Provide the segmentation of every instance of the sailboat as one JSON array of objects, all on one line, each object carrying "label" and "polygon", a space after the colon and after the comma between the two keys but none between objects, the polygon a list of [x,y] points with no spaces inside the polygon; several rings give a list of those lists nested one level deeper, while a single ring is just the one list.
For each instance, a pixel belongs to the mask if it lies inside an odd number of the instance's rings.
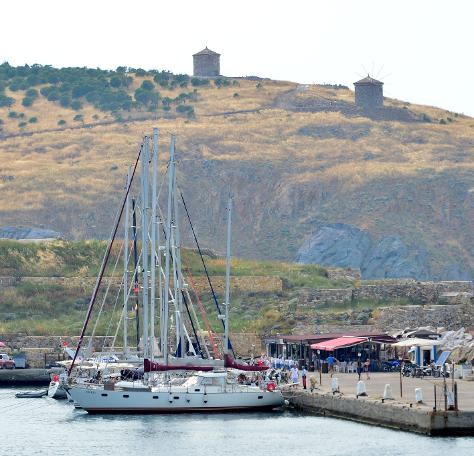
[{"label": "sailboat", "polygon": [[[189,318],[192,322],[184,296],[186,286],[181,270],[180,240],[177,210],[177,196],[175,160],[175,137],[171,138],[170,159],[168,169],[168,201],[164,246],[160,245],[159,230],[156,230],[157,208],[158,130],[153,131],[153,148],[151,160],[149,154],[149,139],[145,137],[128,183],[122,206],[122,210],[126,203],[135,171],[140,159],[141,170],[142,235],[143,305],[143,378],[131,381],[121,380],[116,382],[112,379],[102,383],[75,383],[70,381],[66,388],[68,396],[80,407],[90,413],[133,413],[216,412],[247,410],[268,410],[282,406],[284,402],[283,396],[274,383],[242,384],[238,377],[239,372],[256,372],[268,369],[264,366],[251,366],[238,361],[233,357],[229,337],[230,267],[232,198],[230,196],[227,211],[227,232],[225,313],[217,315],[224,325],[224,336],[223,359],[200,359],[196,357],[194,347],[184,324],[184,306],[188,311]],[[169,333],[171,305],[173,305],[176,337],[174,354],[170,352]],[[155,353],[155,300],[159,303],[160,326],[159,353]],[[91,300],[76,354],[80,348],[100,282],[98,278]],[[149,185],[148,181],[150,160],[152,164],[151,233],[148,233]],[[115,224],[111,242],[116,233],[120,218],[120,213]],[[156,270],[159,278],[158,295],[156,300]],[[193,356],[187,356],[186,346],[193,352]],[[164,258],[164,269],[161,263],[162,251]],[[99,277],[106,268],[103,263]],[[70,370],[74,365],[74,358]]]}]

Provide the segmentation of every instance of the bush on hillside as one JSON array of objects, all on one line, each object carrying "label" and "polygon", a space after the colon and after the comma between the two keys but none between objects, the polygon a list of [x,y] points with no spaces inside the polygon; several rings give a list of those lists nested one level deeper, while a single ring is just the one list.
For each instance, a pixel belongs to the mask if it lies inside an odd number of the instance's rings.
[{"label": "bush on hillside", "polygon": [[32,117],[27,121],[30,123],[37,123],[38,119],[37,117]]},{"label": "bush on hillside", "polygon": [[12,98],[0,93],[0,107],[10,107],[14,104],[15,100]]},{"label": "bush on hillside", "polygon": [[155,86],[154,85],[151,81],[147,80],[146,80],[142,82],[141,88],[144,90],[149,91],[153,91]]},{"label": "bush on hillside", "polygon": [[69,95],[63,95],[59,98],[59,102],[62,107],[69,107],[71,103],[71,99]]},{"label": "bush on hillside", "polygon": [[67,122],[63,119],[61,119],[58,121],[58,125],[61,126],[65,125],[66,123]]},{"label": "bush on hillside", "polygon": [[78,100],[73,100],[71,103],[71,108],[74,110],[79,110],[83,108],[83,104]]},{"label": "bush on hillside", "polygon": [[207,79],[202,79],[194,77],[194,78],[191,79],[191,83],[193,87],[205,86],[209,86],[210,85],[210,81]]},{"label": "bush on hillside", "polygon": [[28,107],[32,106],[34,101],[34,98],[30,97],[25,97],[24,99],[23,97],[22,104],[23,106]]},{"label": "bush on hillside", "polygon": [[35,89],[30,89],[26,91],[25,96],[27,97],[34,98],[38,98],[39,94],[37,90]]}]

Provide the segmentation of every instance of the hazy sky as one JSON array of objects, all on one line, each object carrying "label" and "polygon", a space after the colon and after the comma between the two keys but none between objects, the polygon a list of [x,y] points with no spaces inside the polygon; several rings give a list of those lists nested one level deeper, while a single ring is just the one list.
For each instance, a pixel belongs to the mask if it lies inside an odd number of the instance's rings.
[{"label": "hazy sky", "polygon": [[343,83],[353,88],[352,83],[369,72],[385,81],[385,95],[415,103],[428,104],[474,116],[474,0],[297,0],[287,1],[273,0],[233,1],[211,0],[127,0],[0,0],[0,61],[9,61],[12,65],[37,63],[58,66],[80,66],[114,68],[120,65],[150,69],[166,69],[176,72],[192,73],[192,54],[206,46],[221,53],[221,71],[223,75],[234,76],[254,75],[306,83]]}]

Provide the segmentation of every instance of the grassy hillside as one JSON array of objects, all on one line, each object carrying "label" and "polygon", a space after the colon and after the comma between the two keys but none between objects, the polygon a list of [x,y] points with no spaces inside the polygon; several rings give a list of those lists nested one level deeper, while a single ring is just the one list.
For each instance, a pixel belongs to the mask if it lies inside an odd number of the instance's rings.
[{"label": "grassy hillside", "polygon": [[[471,228],[474,223],[473,185],[474,171],[474,119],[444,110],[386,98],[387,110],[380,115],[371,115],[355,109],[352,90],[335,86],[300,86],[290,82],[246,79],[210,80],[206,86],[188,79],[186,87],[172,83],[162,86],[160,72],[129,71],[116,73],[96,74],[95,78],[110,85],[114,77],[126,78],[126,83],[109,91],[121,91],[131,99],[124,109],[96,100],[93,95],[73,98],[73,89],[69,86],[70,101],[66,107],[57,100],[49,101],[40,90],[53,85],[59,91],[65,82],[30,81],[34,86],[14,85],[4,76],[2,93],[13,105],[0,107],[1,128],[0,153],[0,215],[2,225],[42,226],[60,231],[70,238],[81,239],[107,236],[128,166],[133,159],[142,136],[156,126],[160,128],[162,157],[166,161],[169,133],[176,133],[179,163],[178,178],[203,244],[222,251],[224,246],[223,218],[227,188],[231,188],[235,196],[235,253],[240,257],[292,261],[300,247],[321,224],[342,222],[367,230],[375,239],[394,234],[399,235],[411,250],[427,252],[426,261],[433,276],[442,278],[450,268],[472,273],[474,236]],[[145,81],[153,83],[151,102],[139,94]],[[31,106],[22,106],[30,88],[39,91]],[[192,110],[179,112],[178,106],[191,106]],[[191,95],[183,101],[182,93]]]},{"label": "grassy hillside", "polygon": [[[102,241],[63,242],[45,243],[22,243],[10,241],[0,241],[0,276],[14,276],[22,279],[16,286],[0,288],[0,334],[6,332],[23,332],[29,334],[77,334],[80,330],[92,292],[95,276],[99,269],[106,243]],[[244,289],[234,289],[232,293],[232,330],[237,331],[264,331],[276,325],[282,329],[291,330],[296,323],[291,301],[303,287],[345,288],[352,284],[346,280],[329,280],[325,269],[315,265],[302,265],[265,261],[234,259],[232,263],[232,275],[240,277],[251,276],[280,277],[284,284],[283,292],[254,292]],[[117,287],[113,287],[105,303],[103,317],[99,320],[98,331],[102,334],[115,332],[115,323],[119,317],[120,305],[114,309]],[[183,263],[196,282],[204,273],[201,261],[196,252],[187,249],[183,253]],[[198,286],[199,295],[207,311],[212,327],[219,331],[220,327],[208,286]],[[225,262],[223,258],[207,254],[204,259],[213,280],[225,274]],[[110,266],[106,271],[106,276],[112,276],[114,264],[121,247],[115,244],[112,254]],[[109,280],[105,278],[99,294],[96,309],[100,306]],[[120,277],[123,265],[119,260],[115,277]],[[47,280],[56,277],[67,277],[65,281]],[[223,301],[222,292],[217,291],[219,303]],[[39,282],[31,278],[42,278]]]}]

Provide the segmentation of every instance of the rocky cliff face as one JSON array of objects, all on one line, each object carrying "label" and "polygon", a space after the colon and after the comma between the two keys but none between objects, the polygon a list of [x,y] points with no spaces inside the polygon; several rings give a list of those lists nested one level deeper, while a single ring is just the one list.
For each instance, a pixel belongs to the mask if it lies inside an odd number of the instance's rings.
[{"label": "rocky cliff face", "polygon": [[297,261],[303,263],[316,263],[328,266],[349,267],[360,268],[363,278],[406,278],[410,277],[422,280],[429,278],[431,274],[427,260],[427,251],[421,248],[412,252],[398,235],[387,235],[376,241],[370,233],[349,225],[340,223],[338,224],[326,225],[317,230],[298,250]]}]

